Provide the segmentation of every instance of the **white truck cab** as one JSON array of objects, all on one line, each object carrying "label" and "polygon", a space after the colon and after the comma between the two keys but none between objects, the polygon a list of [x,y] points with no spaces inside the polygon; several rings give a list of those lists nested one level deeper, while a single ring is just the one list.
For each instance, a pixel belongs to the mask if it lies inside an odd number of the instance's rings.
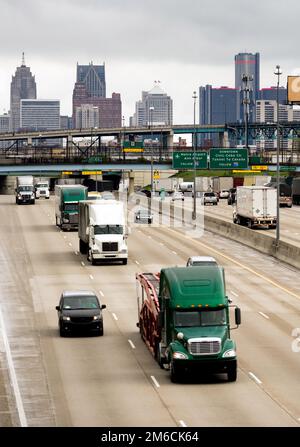
[{"label": "white truck cab", "polygon": [[49,184],[46,182],[39,182],[35,184],[35,198],[38,199],[42,197],[46,198],[44,199],[49,199],[50,195],[49,188]]}]

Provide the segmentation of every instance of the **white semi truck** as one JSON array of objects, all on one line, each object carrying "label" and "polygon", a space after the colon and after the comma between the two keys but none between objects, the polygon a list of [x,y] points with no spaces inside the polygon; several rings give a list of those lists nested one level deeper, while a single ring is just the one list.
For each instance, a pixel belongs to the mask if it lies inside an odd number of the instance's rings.
[{"label": "white semi truck", "polygon": [[94,265],[98,261],[113,261],[120,260],[123,264],[127,264],[128,254],[127,239],[128,233],[124,206],[122,202],[114,200],[86,200],[79,202],[79,224],[78,228],[79,244],[80,253],[87,254],[87,259]]},{"label": "white semi truck", "polygon": [[35,188],[35,198],[38,199],[44,197],[42,198],[49,199],[50,197],[49,184],[49,180],[47,179],[35,179],[34,190]]},{"label": "white semi truck", "polygon": [[26,204],[24,203],[34,204],[35,202],[34,181],[33,176],[20,176],[16,177],[16,186],[15,190],[16,196],[16,204]]},{"label": "white semi truck", "polygon": [[236,205],[233,212],[233,222],[242,225],[247,225],[249,228],[263,226],[268,226],[268,228],[276,228],[277,222],[277,193],[276,189],[258,186],[242,186],[237,188],[236,201]]}]

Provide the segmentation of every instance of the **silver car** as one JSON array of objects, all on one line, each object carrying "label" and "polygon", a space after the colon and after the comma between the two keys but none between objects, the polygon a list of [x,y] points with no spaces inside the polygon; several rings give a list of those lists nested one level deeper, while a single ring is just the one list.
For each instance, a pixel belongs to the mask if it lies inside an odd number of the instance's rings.
[{"label": "silver car", "polygon": [[215,193],[213,192],[205,192],[202,198],[201,199],[201,204],[204,205],[208,204],[213,205],[217,205],[218,203],[218,199]]},{"label": "silver car", "polygon": [[188,260],[186,265],[187,267],[192,266],[202,266],[213,265],[217,265],[217,260],[216,262],[215,258],[208,256],[190,256]]}]

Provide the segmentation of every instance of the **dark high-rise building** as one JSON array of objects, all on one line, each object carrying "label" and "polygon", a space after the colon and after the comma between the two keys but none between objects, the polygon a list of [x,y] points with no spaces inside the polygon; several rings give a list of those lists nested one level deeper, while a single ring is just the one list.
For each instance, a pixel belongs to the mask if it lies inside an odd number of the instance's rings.
[{"label": "dark high-rise building", "polygon": [[[236,121],[236,89],[223,86],[219,88],[214,88],[210,85],[206,85],[205,87],[199,87],[199,124],[222,124]],[[205,140],[212,140],[213,144],[218,144],[217,138],[209,134],[205,134],[199,138],[203,146]]]},{"label": "dark high-rise building", "polygon": [[236,89],[223,86],[219,88],[214,88],[210,85],[206,85],[205,87],[199,87],[199,124],[221,124],[231,122],[235,122],[235,118],[236,112],[235,108],[236,100]]},{"label": "dark high-rise building", "polygon": [[20,101],[23,99],[36,99],[36,86],[35,77],[31,73],[30,68],[25,65],[24,52],[23,54],[22,61],[22,65],[16,69],[15,76],[12,76],[10,96],[10,111],[11,115],[10,126],[11,131],[18,131],[20,127]]},{"label": "dark high-rise building", "polygon": [[244,88],[244,84],[242,80],[244,74],[245,75],[252,76],[253,80],[249,84],[250,89],[251,89],[249,97],[250,101],[250,110],[249,117],[250,121],[255,121],[255,105],[256,101],[260,98],[259,94],[260,84],[260,57],[259,53],[251,54],[253,53],[240,53],[235,56],[235,77],[236,99],[236,121],[241,122],[244,120],[244,111],[242,102],[243,100],[243,94],[242,89]]},{"label": "dark high-rise building", "polygon": [[92,97],[99,97],[106,98],[106,93],[105,70],[105,64],[101,65],[95,65],[94,66],[92,62],[88,65],[81,65],[77,64],[77,76],[76,81],[84,84],[88,93]]},{"label": "dark high-rise building", "polygon": [[[271,86],[273,87],[266,88],[262,88],[260,91],[260,98],[258,99],[265,100],[269,100],[267,101],[273,100],[277,101],[277,86]],[[284,87],[279,87],[279,103],[284,104],[288,103],[287,102],[287,89]]]}]

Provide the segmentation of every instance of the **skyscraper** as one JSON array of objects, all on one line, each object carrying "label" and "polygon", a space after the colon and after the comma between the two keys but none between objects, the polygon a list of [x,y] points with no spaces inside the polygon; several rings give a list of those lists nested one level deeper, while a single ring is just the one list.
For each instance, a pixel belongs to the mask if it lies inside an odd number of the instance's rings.
[{"label": "skyscraper", "polygon": [[12,76],[10,96],[10,114],[11,112],[10,129],[12,131],[18,131],[20,127],[20,101],[23,99],[36,99],[36,86],[35,77],[31,73],[30,68],[25,65],[24,52],[23,54],[21,67],[17,67],[16,71],[15,76]]},{"label": "skyscraper", "polygon": [[101,65],[93,65],[93,61],[88,65],[79,65],[77,62],[77,76],[76,81],[84,84],[86,88],[88,95],[92,97],[99,97],[106,98],[106,93],[105,70],[105,64]]},{"label": "skyscraper", "polygon": [[87,120],[82,120],[82,106],[86,107],[88,106],[97,107],[99,114],[94,110],[93,117],[94,115],[93,121],[96,127],[116,128],[121,126],[122,107],[121,98],[119,93],[112,93],[112,98],[106,98],[105,65],[94,66],[92,62],[88,65],[77,65],[77,77],[73,92],[73,113],[72,117],[73,121],[73,127],[77,128],[84,127],[90,127]]},{"label": "skyscraper", "polygon": [[[143,126],[151,124],[167,125],[171,125],[173,122],[173,102],[170,96],[169,97],[157,83],[149,92],[143,91],[142,94],[142,100],[136,102],[135,114],[131,117],[130,122],[135,126]],[[153,111],[150,117],[150,110]]]},{"label": "skyscraper", "polygon": [[255,121],[255,102],[259,99],[260,79],[260,57],[259,53],[251,54],[253,53],[240,53],[235,56],[235,77],[236,99],[236,121],[241,122],[244,120],[244,113],[242,101],[243,99],[243,94],[242,90],[244,86],[242,79],[244,75],[252,76],[253,80],[249,84],[252,91],[250,91],[250,121]]}]

